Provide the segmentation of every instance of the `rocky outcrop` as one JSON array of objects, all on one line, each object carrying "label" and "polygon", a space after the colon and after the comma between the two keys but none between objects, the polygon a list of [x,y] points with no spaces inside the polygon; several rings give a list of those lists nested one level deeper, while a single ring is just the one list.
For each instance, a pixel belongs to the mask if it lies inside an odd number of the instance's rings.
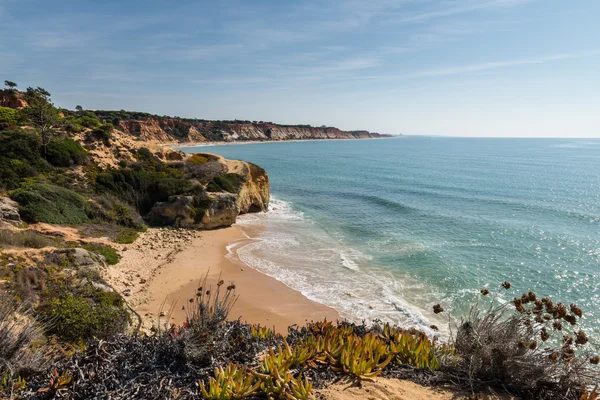
[{"label": "rocky outcrop", "polygon": [[0,222],[7,222],[16,225],[22,222],[20,218],[18,204],[10,198],[6,197],[0,196]]},{"label": "rocky outcrop", "polygon": [[173,226],[182,228],[213,229],[232,225],[236,220],[237,216],[245,213],[267,211],[270,198],[268,174],[263,169],[256,165],[247,162],[227,160],[219,156],[206,153],[198,153],[187,157],[185,161],[186,173],[200,185],[205,188],[200,194],[193,196],[171,196],[168,201],[156,203],[147,217],[148,223],[158,226]]},{"label": "rocky outcrop", "polygon": [[27,106],[27,102],[25,100],[25,94],[22,92],[6,90],[0,90],[0,107],[7,107],[15,109],[21,109]]},{"label": "rocky outcrop", "polygon": [[71,264],[79,269],[90,270],[101,274],[107,268],[105,257],[99,254],[80,248],[69,248],[71,249],[57,250],[58,253],[66,255]]},{"label": "rocky outcrop", "polygon": [[236,194],[226,193],[211,193],[205,192],[197,196],[171,196],[167,202],[159,202],[155,204],[147,218],[151,224],[161,226],[172,226],[181,228],[212,229],[234,225],[238,213],[237,198]]}]

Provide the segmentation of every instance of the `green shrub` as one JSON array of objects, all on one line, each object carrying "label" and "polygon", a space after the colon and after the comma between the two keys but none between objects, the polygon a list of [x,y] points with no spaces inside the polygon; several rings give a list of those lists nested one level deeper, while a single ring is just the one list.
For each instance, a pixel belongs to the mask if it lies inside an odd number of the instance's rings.
[{"label": "green shrub", "polygon": [[78,343],[94,338],[106,338],[124,331],[129,321],[129,313],[123,308],[124,303],[122,297],[116,293],[95,290],[89,285],[85,291],[81,293],[71,292],[68,286],[59,291],[60,295],[47,298],[38,309],[38,313],[43,321],[51,321],[46,327],[46,334],[55,335],[64,341]]},{"label": "green shrub", "polygon": [[21,217],[28,222],[43,222],[57,224],[79,224],[89,220],[90,208],[85,198],[78,194],[68,189],[53,185],[47,184],[34,184],[29,186],[16,190],[11,194],[11,198],[19,204]]},{"label": "green shrub", "polygon": [[61,109],[61,111],[65,116],[61,121],[68,131],[76,133],[82,131],[86,128],[95,128],[99,126],[100,122],[93,111],[74,112],[65,109]]},{"label": "green shrub", "polygon": [[16,110],[6,107],[0,107],[0,124],[15,125],[16,125],[18,120],[18,116]]},{"label": "green shrub", "polygon": [[82,165],[87,162],[87,153],[78,142],[68,138],[57,138],[50,141],[47,148],[47,159],[52,165],[60,167],[68,167],[73,164]]},{"label": "green shrub", "polygon": [[131,244],[135,242],[139,235],[139,231],[136,230],[131,228],[125,228],[118,233],[114,241],[117,243],[122,244]]},{"label": "green shrub", "polygon": [[97,175],[96,182],[96,191],[101,194],[110,193],[125,202],[134,205],[141,215],[146,215],[157,201],[167,201],[170,196],[190,193],[193,189],[191,182],[184,177],[181,170],[168,164],[156,160],[144,152],[138,152],[138,159],[142,160],[127,168],[113,169]]},{"label": "green shrub", "polygon": [[120,256],[116,250],[111,246],[99,243],[87,243],[82,247],[87,250],[101,255],[105,257],[107,264],[114,265],[118,263],[120,259]]},{"label": "green shrub", "polygon": [[200,165],[207,163],[209,161],[208,158],[200,154],[195,154],[191,155],[187,161],[188,161],[188,163]]},{"label": "green shrub", "polygon": [[0,229],[0,245],[4,245],[16,247],[35,248],[40,248],[52,246],[58,246],[62,242],[58,239],[49,237],[32,230],[13,231],[15,230]]},{"label": "green shrub", "polygon": [[112,140],[112,133],[114,128],[112,124],[102,124],[97,127],[91,131],[91,136],[97,140],[101,140],[104,144],[108,146],[110,143],[111,138]]},{"label": "green shrub", "polygon": [[112,194],[106,193],[96,197],[97,208],[94,216],[102,220],[139,231],[145,230],[145,226],[142,219],[135,209]]},{"label": "green shrub", "polygon": [[0,131],[0,186],[10,190],[19,187],[20,182],[26,178],[35,176],[49,169],[49,165],[41,156],[40,152],[41,144],[38,136],[32,133],[19,129],[5,131]]},{"label": "green shrub", "polygon": [[239,193],[240,190],[244,182],[243,178],[241,175],[233,173],[228,173],[221,175],[214,178],[207,184],[206,190],[210,192],[220,192]]}]

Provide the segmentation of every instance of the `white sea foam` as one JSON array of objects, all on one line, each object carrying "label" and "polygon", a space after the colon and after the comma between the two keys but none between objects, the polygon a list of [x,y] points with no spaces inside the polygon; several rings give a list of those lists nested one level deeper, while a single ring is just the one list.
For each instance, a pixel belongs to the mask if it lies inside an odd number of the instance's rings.
[{"label": "white sea foam", "polygon": [[427,292],[424,287],[407,276],[370,266],[370,257],[348,246],[339,238],[334,238],[317,224],[306,217],[303,213],[293,209],[290,203],[276,199],[272,199],[269,213],[245,215],[239,218],[238,225],[248,238],[228,246],[230,257],[236,257],[249,266],[275,278],[292,288],[299,291],[310,299],[335,308],[343,317],[356,322],[379,320],[418,328],[433,333],[429,328],[431,316],[405,299],[417,299]]}]

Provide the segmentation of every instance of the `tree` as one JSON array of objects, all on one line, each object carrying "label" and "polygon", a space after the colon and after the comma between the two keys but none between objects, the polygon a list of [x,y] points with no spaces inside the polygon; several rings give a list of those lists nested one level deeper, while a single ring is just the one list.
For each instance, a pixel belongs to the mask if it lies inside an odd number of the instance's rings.
[{"label": "tree", "polygon": [[22,110],[22,115],[39,131],[42,141],[43,158],[47,158],[47,148],[53,128],[56,124],[58,120],[58,111],[50,101],[50,93],[41,87],[34,88],[28,87],[26,95],[27,104],[29,105]]},{"label": "tree", "polygon": [[17,85],[16,83],[8,80],[5,80],[4,83],[7,88],[7,90],[12,92],[16,91]]},{"label": "tree", "polygon": [[83,107],[81,105],[77,105],[75,109],[80,113],[84,112],[83,111]]}]

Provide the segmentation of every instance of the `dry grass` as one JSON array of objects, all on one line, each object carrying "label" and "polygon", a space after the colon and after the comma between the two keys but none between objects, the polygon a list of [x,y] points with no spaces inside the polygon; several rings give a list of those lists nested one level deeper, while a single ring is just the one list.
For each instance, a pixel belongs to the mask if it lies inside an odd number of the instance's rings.
[{"label": "dry grass", "polygon": [[51,361],[52,357],[47,347],[41,344],[43,337],[42,328],[36,324],[30,314],[29,310],[21,305],[15,300],[3,294],[0,298],[0,376],[9,376],[10,378],[30,374],[43,368]]},{"label": "dry grass", "polygon": [[0,229],[0,245],[18,248],[35,248],[37,249],[45,247],[54,247],[58,246],[62,243],[60,239],[49,237],[32,230],[18,230]]},{"label": "dry grass", "polygon": [[220,275],[216,286],[216,290],[212,290],[212,285],[208,284],[208,272],[199,284],[195,297],[190,298],[189,305],[186,309],[186,326],[198,334],[215,331],[221,325],[226,321],[228,315],[238,298],[235,294],[235,285],[231,282],[225,289],[225,294],[221,293],[224,283]]}]

